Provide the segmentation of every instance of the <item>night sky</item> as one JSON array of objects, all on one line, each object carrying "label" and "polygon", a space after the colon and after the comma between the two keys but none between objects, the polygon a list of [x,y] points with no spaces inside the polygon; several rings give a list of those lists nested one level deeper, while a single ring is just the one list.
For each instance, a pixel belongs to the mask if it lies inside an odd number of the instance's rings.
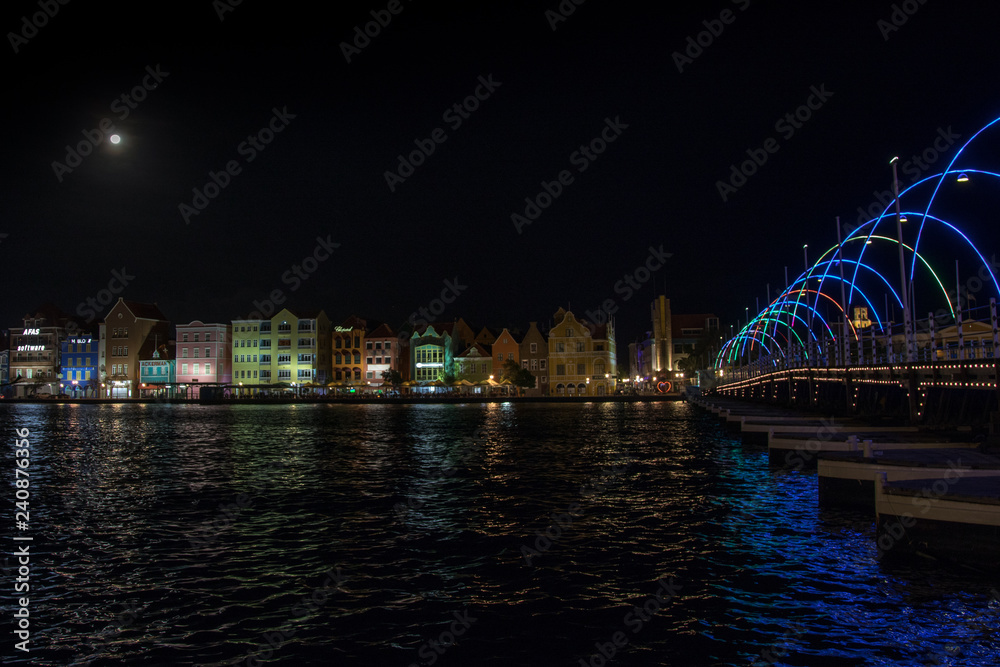
[{"label": "night sky", "polygon": [[[172,322],[225,321],[248,314],[277,289],[292,307],[323,308],[336,323],[353,314],[398,325],[457,281],[459,293],[438,319],[464,318],[475,328],[547,324],[556,308],[569,306],[580,315],[613,298],[622,345],[648,329],[649,301],[664,290],[677,312],[716,312],[728,326],[783,281],[783,267],[801,271],[803,243],[826,248],[836,242],[834,216],[853,222],[891,183],[890,157],[920,154],[942,136],[967,138],[1000,114],[994,71],[1000,54],[995,3],[987,2],[827,3],[766,3],[750,0],[686,3],[697,8],[597,0],[440,5],[428,2],[335,3],[318,10],[302,3],[55,3],[59,11],[36,31],[21,19],[41,11],[38,2],[9,2],[4,7],[5,150],[2,168],[3,327],[15,327],[25,313],[50,300],[72,314],[125,269],[127,299],[156,302]],[[963,213],[962,225],[988,257],[1000,244],[987,196],[1000,191],[983,182],[981,203]],[[768,159],[724,201],[718,185],[749,152]],[[652,250],[671,254],[636,291],[623,282],[650,259]],[[559,194],[529,225],[512,222],[545,188]],[[435,147],[410,174],[396,156],[417,150],[417,142]],[[66,149],[87,141],[85,132],[101,142],[73,168]],[[356,49],[357,32],[373,21],[372,11],[389,23]],[[337,245],[323,262],[302,262],[320,248],[318,238]],[[611,140],[600,154],[578,152],[603,134]],[[780,121],[811,100],[808,121]],[[211,171],[225,186],[202,202]],[[102,121],[124,138],[116,147],[101,133]],[[996,151],[982,149],[979,168],[991,168]],[[472,111],[454,111],[468,96]]]}]

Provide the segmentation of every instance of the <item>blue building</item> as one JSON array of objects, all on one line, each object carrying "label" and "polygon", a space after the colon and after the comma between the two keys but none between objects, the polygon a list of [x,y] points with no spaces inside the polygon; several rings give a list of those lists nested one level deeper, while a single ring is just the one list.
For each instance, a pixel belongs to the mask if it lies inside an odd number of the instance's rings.
[{"label": "blue building", "polygon": [[100,382],[98,370],[99,340],[88,332],[67,337],[61,344],[61,364],[60,393],[65,393],[75,398],[82,397],[96,397],[100,395]]},{"label": "blue building", "polygon": [[172,396],[176,388],[176,360],[167,358],[171,356],[165,345],[154,351],[150,360],[140,360],[139,364],[140,376],[140,397],[163,397]]}]

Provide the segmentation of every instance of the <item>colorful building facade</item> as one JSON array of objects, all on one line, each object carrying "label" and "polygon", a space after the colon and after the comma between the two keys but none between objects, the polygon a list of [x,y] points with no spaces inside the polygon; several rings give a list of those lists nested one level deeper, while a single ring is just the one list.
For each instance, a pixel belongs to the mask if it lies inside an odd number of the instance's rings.
[{"label": "colorful building facade", "polygon": [[176,325],[176,382],[185,386],[185,395],[195,398],[200,398],[200,387],[208,385],[231,385],[233,378],[232,324],[212,323],[208,324],[196,319],[190,323]]},{"label": "colorful building facade", "polygon": [[329,319],[323,311],[302,311],[297,314],[285,308],[271,318],[264,320],[232,320],[233,385],[237,385],[239,393],[247,393],[241,388],[246,388],[252,393],[262,388],[277,389],[289,388],[300,394],[303,389],[325,394],[325,387],[331,380],[331,327]]},{"label": "colorful building facade", "polygon": [[530,322],[529,328],[519,346],[519,356],[522,368],[528,369],[536,378],[536,384],[534,388],[525,390],[524,396],[549,396],[548,341],[544,334],[538,329],[537,322]]},{"label": "colorful building facade", "polygon": [[613,394],[617,385],[616,351],[613,321],[597,326],[576,318],[573,313],[560,308],[553,318],[554,324],[548,335],[548,360],[551,371],[549,381],[551,396],[600,396]]},{"label": "colorful building facade", "polygon": [[170,339],[170,324],[157,305],[125,300],[121,296],[107,315],[104,322],[106,330],[104,380],[106,396],[113,398],[137,398],[140,381],[140,360],[151,358],[154,351]]},{"label": "colorful building facade", "polygon": [[59,392],[63,340],[67,339],[67,328],[70,318],[52,306],[46,305],[35,312],[24,315],[23,326],[10,329],[10,349],[9,374],[14,397],[24,397],[36,395],[55,394]]},{"label": "colorful building facade", "polygon": [[64,393],[74,398],[87,397],[96,397],[101,395],[100,388],[99,364],[100,360],[99,349],[100,342],[99,338],[89,333],[79,333],[66,338],[62,344],[62,376],[60,384],[60,393]]},{"label": "colorful building facade", "polygon": [[398,371],[402,376],[401,357],[402,346],[400,339],[387,324],[381,324],[368,334],[365,341],[365,382],[375,388],[380,388],[384,382],[383,373],[390,370]]}]

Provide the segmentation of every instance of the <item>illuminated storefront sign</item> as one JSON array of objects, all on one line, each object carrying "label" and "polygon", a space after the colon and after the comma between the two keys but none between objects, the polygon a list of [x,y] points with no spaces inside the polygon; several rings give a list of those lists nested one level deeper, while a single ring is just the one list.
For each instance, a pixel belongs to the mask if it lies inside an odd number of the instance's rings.
[{"label": "illuminated storefront sign", "polygon": [[22,345],[17,347],[17,351],[44,351],[45,347],[41,345]]},{"label": "illuminated storefront sign", "polygon": [[25,328],[22,333],[22,335],[39,335],[40,333],[40,329],[36,328],[32,328],[32,329]]}]

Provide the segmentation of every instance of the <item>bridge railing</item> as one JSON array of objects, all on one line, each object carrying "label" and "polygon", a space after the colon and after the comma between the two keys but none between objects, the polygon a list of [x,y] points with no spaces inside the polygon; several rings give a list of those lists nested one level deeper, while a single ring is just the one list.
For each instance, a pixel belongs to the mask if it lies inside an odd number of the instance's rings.
[{"label": "bridge railing", "polygon": [[[996,299],[990,299],[990,304],[956,312],[955,316],[929,313],[927,318],[915,321],[908,333],[902,323],[889,323],[854,326],[858,336],[811,339],[804,345],[797,342],[775,347],[775,351],[764,354],[765,349],[751,343],[743,353],[743,362],[721,367],[720,383],[725,384],[788,369],[866,367],[914,363],[929,364],[969,360],[994,361],[1000,354],[1000,328],[998,324]],[[832,327],[838,334],[841,323],[833,323]]]}]

